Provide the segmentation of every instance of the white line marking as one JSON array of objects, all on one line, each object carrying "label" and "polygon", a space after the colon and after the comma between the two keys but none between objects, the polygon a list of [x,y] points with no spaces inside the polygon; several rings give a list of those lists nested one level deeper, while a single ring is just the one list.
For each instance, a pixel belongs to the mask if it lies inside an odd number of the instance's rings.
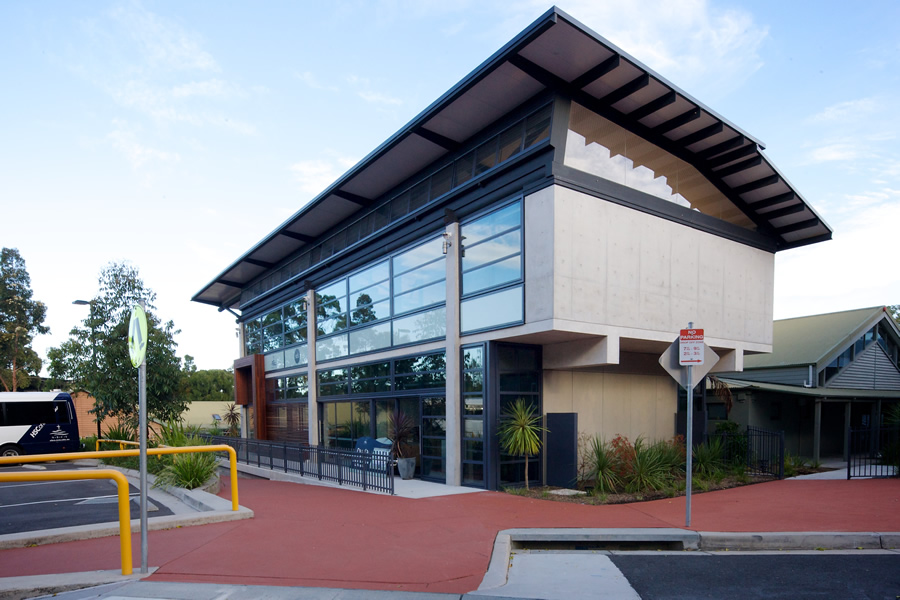
[{"label": "white line marking", "polygon": [[[38,501],[32,502],[0,506],[0,509],[4,508],[8,508],[26,506],[41,504],[52,503],[72,502],[106,498],[118,497],[116,495],[108,495],[104,496],[100,496],[79,498],[68,498],[53,500]],[[133,493],[128,495],[132,497],[136,496],[140,493]]]}]

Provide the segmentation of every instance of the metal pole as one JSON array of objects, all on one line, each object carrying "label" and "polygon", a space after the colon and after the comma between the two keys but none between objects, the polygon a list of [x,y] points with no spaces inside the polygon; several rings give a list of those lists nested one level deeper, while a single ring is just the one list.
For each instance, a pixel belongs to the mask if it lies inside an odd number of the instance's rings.
[{"label": "metal pole", "polygon": [[[146,387],[146,356],[139,367],[139,414],[140,440],[140,519],[141,541],[141,574],[148,574],[148,507],[147,488],[148,484],[147,477],[147,410]],[[139,303],[144,310],[144,301]],[[149,348],[149,339],[147,344]]]},{"label": "metal pole", "polygon": [[692,480],[692,467],[693,409],[693,396],[692,365],[686,366],[687,376],[687,403],[686,426],[686,527],[691,527],[691,502]]}]

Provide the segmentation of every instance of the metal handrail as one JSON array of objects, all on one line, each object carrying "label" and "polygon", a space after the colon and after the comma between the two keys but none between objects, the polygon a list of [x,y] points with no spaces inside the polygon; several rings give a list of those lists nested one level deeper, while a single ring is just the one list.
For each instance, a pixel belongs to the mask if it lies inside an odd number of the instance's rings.
[{"label": "metal handrail", "polygon": [[[230,446],[223,444],[219,445],[168,447],[147,449],[147,455],[176,454],[199,452],[229,452],[231,481],[232,511],[239,511],[238,494],[237,457],[235,450]],[[84,452],[49,454],[33,455],[23,455],[12,457],[0,457],[0,465],[54,461],[76,460],[86,458],[94,458],[140,456],[140,449],[134,450],[118,450],[94,452]]]},{"label": "metal handrail", "polygon": [[[130,527],[130,508],[129,484],[126,478],[121,472],[110,469],[76,471],[72,470],[33,472],[20,472],[0,473],[0,482],[23,481],[70,480],[107,479],[113,480],[117,483],[118,500],[120,551],[122,575],[131,575],[133,571],[131,528]],[[24,457],[16,457],[17,460]]]}]

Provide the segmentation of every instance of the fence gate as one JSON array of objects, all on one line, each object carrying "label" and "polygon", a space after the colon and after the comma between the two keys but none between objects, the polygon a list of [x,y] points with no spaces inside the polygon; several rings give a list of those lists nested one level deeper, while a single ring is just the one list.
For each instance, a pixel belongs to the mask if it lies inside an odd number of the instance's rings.
[{"label": "fence gate", "polygon": [[847,474],[847,478],[896,477],[900,474],[900,426],[873,428],[869,427],[862,429],[848,429],[848,442],[849,456]]}]

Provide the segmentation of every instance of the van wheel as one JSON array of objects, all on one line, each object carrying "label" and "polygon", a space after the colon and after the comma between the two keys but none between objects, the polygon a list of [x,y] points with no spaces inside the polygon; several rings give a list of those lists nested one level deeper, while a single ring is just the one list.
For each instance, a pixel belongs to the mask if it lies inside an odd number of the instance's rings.
[{"label": "van wheel", "polygon": [[5,457],[15,457],[20,456],[24,454],[21,447],[17,445],[13,444],[10,444],[0,447],[0,456]]}]

